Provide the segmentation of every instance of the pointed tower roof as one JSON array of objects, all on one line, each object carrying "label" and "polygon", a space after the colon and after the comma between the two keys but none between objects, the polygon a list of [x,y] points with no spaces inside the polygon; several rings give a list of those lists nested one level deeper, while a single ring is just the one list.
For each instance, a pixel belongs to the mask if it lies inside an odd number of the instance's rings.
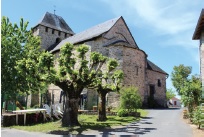
[{"label": "pointed tower roof", "polygon": [[103,23],[97,25],[86,30],[74,35],[73,36],[66,39],[60,42],[52,51],[53,52],[59,50],[61,46],[68,42],[74,44],[75,44],[86,41],[87,40],[89,40],[97,37],[110,30],[113,26],[121,17],[117,17],[119,18],[115,18],[107,21]]},{"label": "pointed tower roof", "polygon": [[46,12],[42,19],[34,28],[38,26],[39,25],[41,25],[55,29],[66,33],[74,34],[74,32],[72,30],[67,24],[62,17],[48,12]]}]

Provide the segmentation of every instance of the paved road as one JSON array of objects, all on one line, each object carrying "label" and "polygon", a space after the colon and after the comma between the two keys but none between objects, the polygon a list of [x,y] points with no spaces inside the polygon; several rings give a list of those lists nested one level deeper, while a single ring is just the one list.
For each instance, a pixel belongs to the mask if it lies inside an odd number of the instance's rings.
[{"label": "paved road", "polygon": [[[138,134],[143,137],[192,137],[192,130],[190,126],[188,125],[183,121],[181,116],[182,110],[178,109],[168,109],[164,110],[149,110],[149,113],[148,117],[142,119],[140,122],[136,123],[132,123],[133,127],[137,127],[135,129],[135,133]],[[129,128],[127,129],[132,129],[130,128]]]},{"label": "paved road", "polygon": [[[94,136],[94,135],[106,137],[104,136],[122,136],[126,137],[130,136],[141,137],[192,137],[192,131],[191,127],[182,121],[181,114],[182,110],[178,109],[166,109],[162,110],[158,109],[156,110],[147,110],[149,111],[149,115],[138,122],[134,122],[125,127],[117,127],[115,128],[98,131],[91,130],[83,131],[80,136],[85,135],[90,136],[90,135]],[[24,137],[30,136],[28,137],[47,137],[51,136],[60,137],[67,137],[64,135],[54,135],[41,133],[31,132],[21,131],[13,129],[3,128],[2,127],[1,132],[2,137],[13,137],[17,136]]]},{"label": "paved road", "polygon": [[[149,112],[148,116],[143,118],[142,120],[138,122],[134,122],[125,127],[117,128],[113,130],[113,129],[102,131],[98,133],[101,135],[129,135],[132,137],[133,135],[141,137],[191,137],[193,136],[191,127],[182,120],[182,114],[181,116],[182,110],[178,109],[158,109],[156,110],[148,110]],[[87,133],[89,132],[85,133],[83,134],[89,134]],[[98,134],[96,133],[95,133],[93,134]]]}]

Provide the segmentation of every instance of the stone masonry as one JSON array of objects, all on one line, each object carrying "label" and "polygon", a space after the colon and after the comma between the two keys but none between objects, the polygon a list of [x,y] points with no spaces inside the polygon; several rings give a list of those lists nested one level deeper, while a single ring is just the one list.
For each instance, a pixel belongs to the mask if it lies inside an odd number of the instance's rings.
[{"label": "stone masonry", "polygon": [[[51,49],[51,52],[57,56],[59,55],[60,49],[67,41],[75,45],[85,44],[90,47],[90,52],[96,51],[102,53],[102,54],[111,58],[115,58],[119,63],[118,69],[122,69],[124,73],[124,79],[122,85],[125,86],[133,86],[137,87],[142,98],[143,105],[146,105],[148,96],[150,96],[150,86],[154,88],[154,92],[153,96],[159,105],[165,107],[166,97],[166,79],[168,74],[151,62],[147,60],[147,54],[139,48],[134,39],[123,18],[119,17],[112,20],[107,21],[103,23],[86,30],[86,31],[76,34],[73,33],[70,28],[64,32],[61,32],[59,37],[59,30],[52,32],[53,28],[45,26],[46,24],[41,25],[42,23],[37,25],[34,29],[34,34],[41,37],[42,44],[42,48],[47,49]],[[91,109],[96,103],[98,97],[96,93],[92,91],[88,90],[86,95],[90,94],[87,98],[87,102],[88,106],[87,108]],[[115,107],[119,106],[119,94],[115,93],[109,93],[107,97],[108,105],[111,105]],[[60,91],[61,91],[57,86],[51,85],[48,90],[54,94],[54,103],[59,101]],[[58,44],[56,44],[59,38],[61,42]],[[49,48],[55,44],[55,47]],[[55,16],[50,14],[49,16]],[[53,22],[52,19],[50,22]],[[45,22],[49,23],[49,21]]]}]

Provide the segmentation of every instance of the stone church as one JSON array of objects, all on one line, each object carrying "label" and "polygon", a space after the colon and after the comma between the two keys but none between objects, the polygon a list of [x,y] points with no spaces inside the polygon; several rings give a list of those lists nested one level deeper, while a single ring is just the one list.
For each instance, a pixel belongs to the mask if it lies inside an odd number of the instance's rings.
[{"label": "stone church", "polygon": [[[63,18],[57,15],[47,12],[43,17],[41,21],[35,26],[34,25],[33,31],[35,36],[40,36],[41,40],[41,45],[43,49],[47,50],[56,55],[58,55],[60,51],[60,47],[64,45],[67,42],[74,44],[74,45],[85,44],[89,46],[91,51],[97,51],[108,57],[115,58],[120,64],[118,68],[123,70],[124,74],[123,86],[133,86],[137,87],[142,98],[143,104],[146,107],[148,103],[148,98],[152,98],[156,101],[157,105],[162,107],[166,107],[166,79],[168,78],[168,74],[156,65],[151,61],[147,59],[147,55],[144,51],[140,49],[130,31],[125,21],[122,16],[117,18],[112,19],[104,22],[79,33],[75,34]],[[80,105],[80,109],[92,109],[93,106],[97,104],[98,97],[96,93],[90,90],[84,90],[82,93],[82,97]],[[51,96],[52,103],[59,103],[61,90],[60,88],[54,85],[50,85],[48,89]],[[118,106],[119,102],[119,94],[110,92],[107,97],[107,101],[108,105]],[[86,100],[87,104],[86,108],[84,108],[84,100]]]}]

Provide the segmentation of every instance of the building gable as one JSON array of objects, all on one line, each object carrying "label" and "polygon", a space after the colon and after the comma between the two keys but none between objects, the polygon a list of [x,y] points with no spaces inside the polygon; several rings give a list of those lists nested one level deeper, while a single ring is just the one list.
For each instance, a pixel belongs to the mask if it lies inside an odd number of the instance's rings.
[{"label": "building gable", "polygon": [[124,47],[125,46],[133,48],[139,49],[131,33],[122,16],[121,16],[114,25],[110,29],[107,33],[103,34],[102,37],[107,40],[106,44],[104,45],[106,46],[110,45],[114,43],[120,42],[125,43]]}]

